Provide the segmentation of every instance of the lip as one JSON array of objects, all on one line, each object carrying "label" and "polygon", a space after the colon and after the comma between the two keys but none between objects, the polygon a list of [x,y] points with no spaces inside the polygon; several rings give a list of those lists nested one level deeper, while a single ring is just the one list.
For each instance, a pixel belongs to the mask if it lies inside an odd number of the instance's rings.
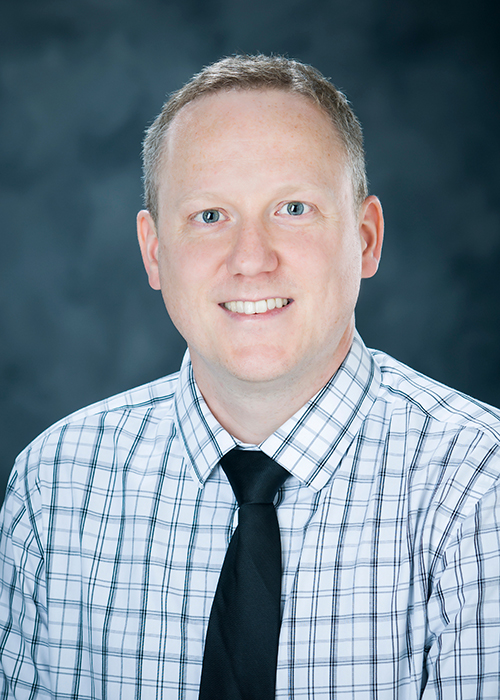
[{"label": "lip", "polygon": [[[294,303],[293,298],[283,297],[265,297],[266,299],[271,298],[279,298],[286,299],[288,302],[280,307],[275,307],[264,312],[252,313],[244,313],[230,310],[224,305],[234,300],[223,301],[219,303],[220,308],[230,316],[230,317],[245,320],[254,320],[257,318],[267,318],[279,315]],[[244,299],[240,298],[234,301],[246,302],[247,301],[255,303],[264,298],[262,296],[258,299]]]}]

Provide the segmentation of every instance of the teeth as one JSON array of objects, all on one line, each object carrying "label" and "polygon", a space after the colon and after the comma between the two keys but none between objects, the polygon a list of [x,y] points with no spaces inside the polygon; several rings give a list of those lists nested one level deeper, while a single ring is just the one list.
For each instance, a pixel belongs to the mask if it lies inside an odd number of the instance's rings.
[{"label": "teeth", "polygon": [[255,302],[251,301],[232,301],[224,303],[225,308],[233,312],[242,314],[251,315],[264,313],[269,310],[272,310],[276,308],[281,308],[289,303],[287,298],[271,298],[266,300],[259,300]]}]

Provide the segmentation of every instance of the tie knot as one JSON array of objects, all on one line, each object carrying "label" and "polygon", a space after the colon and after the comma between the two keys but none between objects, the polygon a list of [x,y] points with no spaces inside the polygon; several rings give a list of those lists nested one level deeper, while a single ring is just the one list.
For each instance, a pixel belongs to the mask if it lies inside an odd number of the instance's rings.
[{"label": "tie knot", "polygon": [[235,448],[221,458],[220,463],[227,476],[240,507],[244,504],[253,503],[272,503],[278,490],[290,474],[274,460],[261,451],[245,450]]}]

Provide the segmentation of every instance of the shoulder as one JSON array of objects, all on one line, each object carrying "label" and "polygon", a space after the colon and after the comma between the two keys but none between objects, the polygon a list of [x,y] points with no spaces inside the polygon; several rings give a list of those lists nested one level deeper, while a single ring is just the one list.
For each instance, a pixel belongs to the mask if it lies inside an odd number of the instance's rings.
[{"label": "shoulder", "polygon": [[498,544],[497,534],[500,530],[498,503],[500,496],[500,410],[457,391],[418,372],[380,351],[370,351],[382,377],[378,394],[379,404],[376,418],[383,421],[387,428],[384,458],[400,460],[401,473],[392,461],[391,468],[395,474],[402,473],[409,520],[412,524],[416,539],[421,538],[423,550],[435,552],[437,561],[454,547],[469,533],[472,543],[480,531],[486,538],[495,533],[495,548]]},{"label": "shoulder", "polygon": [[422,374],[384,353],[377,350],[369,350],[381,373],[381,395],[392,404],[399,404],[408,411],[414,412],[429,420],[445,424],[451,428],[476,430],[486,434],[495,442],[500,442],[500,409],[494,407],[466,395]]},{"label": "shoulder", "polygon": [[173,409],[173,402],[178,376],[178,372],[120,393],[92,404],[76,411],[57,422],[38,436],[26,449],[32,450],[64,431],[77,429],[86,426],[109,424],[117,424],[123,421],[125,417],[139,419],[149,416],[151,420],[155,421],[168,419],[172,415]]},{"label": "shoulder", "polygon": [[43,432],[22,451],[16,460],[7,491],[7,497],[14,488],[24,491],[40,490],[44,485],[49,492],[56,479],[68,480],[79,479],[85,480],[90,469],[98,469],[101,473],[117,468],[136,454],[145,462],[145,453],[174,430],[174,399],[178,378],[178,372],[100,401],[79,410],[62,419]]}]

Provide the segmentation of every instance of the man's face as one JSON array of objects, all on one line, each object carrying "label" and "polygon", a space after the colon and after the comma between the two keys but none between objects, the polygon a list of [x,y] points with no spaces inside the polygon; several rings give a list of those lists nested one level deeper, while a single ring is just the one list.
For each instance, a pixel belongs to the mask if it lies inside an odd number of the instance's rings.
[{"label": "man's face", "polygon": [[381,245],[381,211],[377,198],[369,197],[359,212],[355,211],[351,179],[343,147],[328,117],[308,99],[281,90],[223,92],[198,99],[181,110],[169,128],[159,180],[159,214],[157,232],[147,212],[138,214],[139,239],[151,286],[161,289],[168,312],[189,346],[197,380],[240,380],[248,382],[313,381],[320,375],[326,380],[333,374],[347,352],[352,338],[354,313],[361,277],[374,275]]}]

